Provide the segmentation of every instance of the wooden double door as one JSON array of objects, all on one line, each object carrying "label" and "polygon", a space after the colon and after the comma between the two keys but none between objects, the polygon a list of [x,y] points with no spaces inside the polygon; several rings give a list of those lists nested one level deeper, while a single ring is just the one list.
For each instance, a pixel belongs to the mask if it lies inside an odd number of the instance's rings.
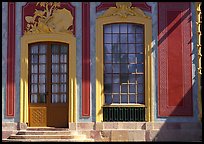
[{"label": "wooden double door", "polygon": [[68,103],[69,99],[68,95],[69,75],[69,45],[62,43],[44,42],[42,43],[35,43],[29,45],[29,60],[28,58],[29,66],[29,104],[28,102],[29,110],[29,127],[68,127]]}]

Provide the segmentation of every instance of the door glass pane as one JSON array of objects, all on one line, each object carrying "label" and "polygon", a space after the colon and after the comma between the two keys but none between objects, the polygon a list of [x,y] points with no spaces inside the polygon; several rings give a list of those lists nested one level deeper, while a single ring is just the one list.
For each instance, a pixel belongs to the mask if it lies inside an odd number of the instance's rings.
[{"label": "door glass pane", "polygon": [[38,45],[32,45],[31,48],[31,53],[34,54],[38,54]]},{"label": "door glass pane", "polygon": [[45,103],[46,101],[46,95],[47,94],[44,93],[40,94],[39,104],[40,103]]},{"label": "door glass pane", "polygon": [[46,52],[47,45],[43,44],[40,44],[39,47],[39,53],[41,54],[45,54]]},{"label": "door glass pane", "polygon": [[66,74],[61,74],[61,77],[60,82],[63,82],[61,83],[66,82]]},{"label": "door glass pane", "polygon": [[52,63],[59,63],[59,55],[52,55]]},{"label": "door glass pane", "polygon": [[38,77],[36,74],[32,74],[31,77],[31,83],[37,83]]},{"label": "door glass pane", "polygon": [[60,57],[60,62],[63,63],[67,63],[67,55],[65,54],[61,54]]},{"label": "door glass pane", "polygon": [[61,64],[60,67],[60,72],[62,73],[66,73],[67,71],[67,65],[65,64]]},{"label": "door glass pane", "polygon": [[39,72],[41,73],[45,73],[46,71],[46,65],[44,65],[40,64],[39,67]]},{"label": "door glass pane", "polygon": [[60,98],[61,101],[59,102],[64,103],[66,103],[66,94],[61,94],[61,98],[60,96],[61,100]]},{"label": "door glass pane", "polygon": [[45,84],[40,84],[39,87],[39,93],[45,93]]},{"label": "door glass pane", "polygon": [[31,103],[37,103],[37,95],[36,94],[32,94],[31,97]]},{"label": "door glass pane", "polygon": [[45,74],[40,74],[39,77],[39,83],[46,83]]},{"label": "door glass pane", "polygon": [[31,63],[38,63],[38,55],[32,55],[31,58]]},{"label": "door glass pane", "polygon": [[46,56],[44,55],[39,55],[39,63],[46,63]]},{"label": "door glass pane", "polygon": [[58,83],[59,81],[59,75],[57,74],[52,74],[52,83]]},{"label": "door glass pane", "polygon": [[38,88],[37,84],[32,84],[31,87],[31,93],[37,93],[38,92]]},{"label": "door glass pane", "polygon": [[61,84],[60,87],[60,92],[66,92],[66,84]]},{"label": "door glass pane", "polygon": [[57,84],[53,84],[52,87],[52,93],[57,93],[58,91],[58,85]]},{"label": "door glass pane", "polygon": [[31,73],[38,73],[38,65],[31,65]]},{"label": "door glass pane", "polygon": [[52,64],[52,73],[58,73],[59,71],[59,65],[55,64]]},{"label": "door glass pane", "polygon": [[61,53],[65,53],[66,55],[68,53],[68,49],[67,45],[61,45]]}]

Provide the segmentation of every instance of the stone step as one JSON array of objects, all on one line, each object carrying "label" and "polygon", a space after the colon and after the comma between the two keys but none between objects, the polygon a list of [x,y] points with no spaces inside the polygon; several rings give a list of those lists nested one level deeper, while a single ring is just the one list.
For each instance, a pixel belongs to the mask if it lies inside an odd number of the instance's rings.
[{"label": "stone step", "polygon": [[94,142],[94,139],[90,139],[86,138],[87,139],[2,139],[2,142]]},{"label": "stone step", "polygon": [[12,135],[8,138],[11,139],[84,139],[87,137],[84,135]]},{"label": "stone step", "polygon": [[22,131],[24,130],[20,131],[16,134],[19,135],[75,135],[80,134],[75,131],[35,131],[37,130],[33,131],[24,131],[26,130]]},{"label": "stone step", "polygon": [[68,128],[62,128],[48,127],[29,127],[25,130],[30,131],[70,131],[70,129]]}]

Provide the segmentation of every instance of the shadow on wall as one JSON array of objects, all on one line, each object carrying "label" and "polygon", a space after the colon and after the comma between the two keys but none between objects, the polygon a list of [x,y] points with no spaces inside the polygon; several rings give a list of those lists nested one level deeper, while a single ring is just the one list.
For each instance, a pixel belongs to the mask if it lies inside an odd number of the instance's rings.
[{"label": "shadow on wall", "polygon": [[[149,135],[151,140],[154,141],[170,141],[174,142],[179,141],[185,142],[183,141],[189,142],[196,141],[194,142],[201,141],[202,141],[202,121],[198,121],[200,120],[197,118],[197,121],[188,121],[189,118],[192,119],[195,117],[197,117],[199,116],[193,116],[197,113],[193,113],[193,109],[196,109],[195,107],[193,108],[193,104],[188,106],[191,108],[191,112],[186,111],[189,114],[186,114],[186,116],[182,114],[184,116],[179,116],[182,112],[182,107],[184,107],[184,101],[188,101],[190,95],[191,97],[192,93],[192,87],[184,96],[174,109],[168,116],[162,118],[166,118],[166,121],[163,123],[154,123],[154,129],[149,131]],[[184,122],[179,121],[179,118],[183,120]],[[171,122],[171,119],[174,119],[175,122]],[[183,110],[184,112],[185,110],[183,108]],[[158,117],[161,118],[163,117]],[[177,118],[177,122],[176,120]],[[151,138],[152,136],[152,140]]]}]

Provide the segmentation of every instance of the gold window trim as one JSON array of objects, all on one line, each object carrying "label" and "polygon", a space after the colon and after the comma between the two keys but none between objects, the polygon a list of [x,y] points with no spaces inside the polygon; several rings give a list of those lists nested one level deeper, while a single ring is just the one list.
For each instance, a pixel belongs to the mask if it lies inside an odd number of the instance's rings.
[{"label": "gold window trim", "polygon": [[96,122],[100,122],[103,121],[103,111],[102,109],[104,105],[104,94],[103,69],[104,71],[103,64],[104,64],[103,59],[103,42],[104,44],[103,37],[103,26],[107,24],[118,23],[129,23],[142,24],[144,25],[145,33],[145,39],[144,37],[145,43],[145,95],[145,105],[146,109],[145,118],[146,121],[151,121],[151,108],[150,110],[151,104],[151,53],[152,31],[152,21],[150,17],[146,16],[143,12],[143,11],[138,8],[134,7],[131,7],[131,2],[120,2],[115,4],[118,7],[112,7],[107,10],[100,16],[96,19]]},{"label": "gold window trim", "polygon": [[68,97],[69,101],[68,103],[69,105],[68,114],[69,112],[68,118],[68,122],[76,122],[77,110],[77,102],[76,95],[77,97],[77,92],[76,87],[77,89],[76,72],[76,39],[73,35],[72,33],[51,33],[53,34],[48,33],[44,34],[43,33],[39,33],[37,34],[27,34],[22,36],[21,39],[21,65],[20,86],[20,122],[24,123],[28,123],[29,121],[28,108],[28,45],[32,43],[41,42],[45,42],[49,41],[54,42],[60,42],[69,44],[69,93]]}]

